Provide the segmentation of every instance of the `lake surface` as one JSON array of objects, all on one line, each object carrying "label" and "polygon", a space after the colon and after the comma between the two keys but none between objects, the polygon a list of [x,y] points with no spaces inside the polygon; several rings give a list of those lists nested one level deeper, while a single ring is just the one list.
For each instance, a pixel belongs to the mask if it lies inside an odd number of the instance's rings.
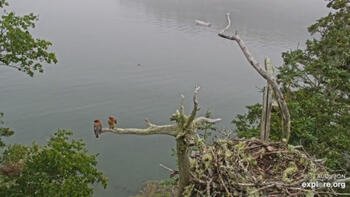
[{"label": "lake surface", "polygon": [[[171,137],[163,136],[139,136],[104,134],[99,140],[93,135],[92,124],[94,119],[106,120],[109,115],[115,115],[118,119],[120,127],[144,127],[144,118],[158,124],[168,124],[170,115],[179,107],[181,93],[185,95],[185,110],[190,113],[192,106],[192,93],[195,84],[199,84],[201,88],[199,100],[202,114],[207,110],[211,111],[214,117],[223,118],[218,128],[233,128],[231,121],[236,114],[245,112],[245,106],[261,101],[261,97],[258,90],[266,83],[247,62],[236,44],[218,37],[217,33],[226,25],[225,12],[231,12],[232,25],[239,33],[258,60],[262,62],[265,56],[269,56],[275,65],[281,65],[281,52],[303,46],[304,41],[308,38],[306,28],[328,12],[321,0],[148,0],[34,0],[10,1],[11,7],[19,14],[34,12],[39,15],[40,19],[33,33],[38,37],[54,42],[53,48],[59,59],[59,64],[45,66],[45,74],[38,74],[33,78],[9,68],[0,68],[0,111],[5,113],[6,126],[13,128],[17,133],[7,141],[29,144],[33,141],[43,143],[59,128],[75,130],[75,137],[84,139],[91,153],[99,153],[99,167],[110,180],[107,190],[98,187],[95,196],[107,197],[112,196],[124,197],[136,194],[146,180],[163,179],[168,177],[168,172],[159,167],[159,162],[176,169],[175,158],[171,157],[171,149],[175,144]],[[213,24],[211,28],[198,26],[193,22],[197,19],[208,21]]]}]

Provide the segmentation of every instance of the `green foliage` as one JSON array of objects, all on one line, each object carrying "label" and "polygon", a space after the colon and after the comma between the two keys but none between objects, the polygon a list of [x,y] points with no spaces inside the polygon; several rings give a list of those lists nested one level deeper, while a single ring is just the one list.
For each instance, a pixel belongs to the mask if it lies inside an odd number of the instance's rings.
[{"label": "green foliage", "polygon": [[13,176],[4,176],[0,177],[0,196],[16,197],[25,196],[49,197],[54,196],[69,196],[80,197],[92,196],[93,192],[92,184],[99,183],[106,187],[107,185],[107,180],[100,171],[96,170],[97,160],[97,155],[88,155],[86,146],[82,140],[70,140],[69,138],[73,132],[62,130],[58,130],[45,146],[41,146],[37,144],[33,144],[32,146],[14,145],[5,150],[1,161],[2,165],[22,164],[19,175]]},{"label": "green foliage", "polygon": [[29,151],[28,147],[19,144],[15,144],[11,146],[11,144],[3,153],[3,157],[1,163],[5,165],[11,164],[15,164],[25,159],[29,152],[27,151]]},{"label": "green foliage", "polygon": [[[214,123],[206,123],[197,128],[200,130],[198,132],[199,136],[203,138],[205,140],[203,141],[208,141],[212,136],[212,132],[218,130],[214,127]],[[212,112],[208,110],[207,112],[206,110],[205,116],[206,118],[210,118],[212,117],[211,113]]]},{"label": "green foliage", "polygon": [[175,175],[165,180],[160,181],[160,183],[158,184],[165,186],[176,186],[179,176],[178,174]]},{"label": "green foliage", "polygon": [[[102,172],[96,169],[97,161],[97,154],[93,155],[88,154],[86,146],[82,140],[69,140],[73,132],[62,130],[58,130],[45,146],[41,146],[35,143],[31,146],[16,144],[7,147],[4,151],[0,160],[0,196],[14,197],[37,196],[35,197],[63,196],[84,197],[93,195],[93,184],[102,184],[105,189],[107,185],[107,178],[104,177]],[[0,65],[11,67],[33,76],[35,71],[43,72],[42,63],[57,63],[56,55],[47,51],[51,43],[47,41],[35,38],[30,34],[29,30],[35,27],[35,22],[39,19],[32,14],[21,16],[16,15],[3,9],[0,21]],[[13,135],[14,132],[8,128],[0,127],[0,148],[6,147],[1,138]],[[9,5],[5,0],[0,0],[0,9]],[[0,113],[0,125],[4,123],[1,120],[4,114]]]},{"label": "green foliage", "polygon": [[[35,23],[38,19],[38,17],[32,14],[22,16],[18,16],[13,12],[8,12],[4,9],[2,9],[3,14],[0,19],[0,64],[6,66],[14,68],[18,70],[26,73],[31,76],[33,76],[35,71],[43,72],[42,63],[57,63],[57,59],[55,54],[47,51],[52,44],[49,42],[41,39],[37,39],[33,37],[29,31],[30,29],[35,27]],[[0,0],[0,8],[3,8],[9,4],[4,0]]]},{"label": "green foliage", "polygon": [[262,108],[261,104],[256,104],[254,105],[245,107],[248,109],[249,113],[245,114],[238,114],[234,120],[232,121],[236,126],[236,131],[238,131],[238,137],[252,138],[258,136],[260,129],[260,121],[262,110]]},{"label": "green foliage", "polygon": [[[278,79],[286,98],[290,112],[292,121],[291,123],[292,129],[290,143],[295,144],[302,144],[306,150],[320,158],[327,158],[327,166],[334,170],[340,170],[350,172],[349,160],[350,150],[350,4],[350,0],[333,0],[328,3],[328,8],[334,9],[327,16],[320,19],[308,28],[309,32],[317,37],[307,41],[305,50],[299,49],[283,53],[284,64],[279,69]],[[237,131],[240,137],[259,137],[260,125],[261,105],[248,106],[248,113],[243,115],[238,115],[234,122],[237,126]],[[281,118],[279,112],[272,112],[271,132],[273,139],[279,139],[281,131]]]},{"label": "green foliage", "polygon": [[[2,142],[2,137],[8,137],[12,135],[13,135],[14,132],[11,129],[3,127],[0,127],[0,148],[3,148],[5,145],[3,141]],[[1,120],[3,116],[3,113],[0,113],[0,125],[4,124],[3,123],[3,121]]]},{"label": "green foliage", "polygon": [[139,194],[133,197],[170,197],[175,196],[175,191],[173,186],[171,185],[167,185],[154,181],[150,181],[146,183],[145,187],[141,190]]},{"label": "green foliage", "polygon": [[4,6],[8,6],[8,2],[7,4],[6,0],[0,0],[0,7],[3,8]]}]

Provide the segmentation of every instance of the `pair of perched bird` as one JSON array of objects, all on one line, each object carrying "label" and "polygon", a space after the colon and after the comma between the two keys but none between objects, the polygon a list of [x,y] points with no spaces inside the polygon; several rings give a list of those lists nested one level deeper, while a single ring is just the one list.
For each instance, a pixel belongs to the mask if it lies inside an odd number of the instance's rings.
[{"label": "pair of perched bird", "polygon": [[[95,136],[96,134],[96,138],[99,138],[99,136],[102,132],[102,121],[100,120],[95,120],[94,123],[94,127],[93,125]],[[115,117],[111,116],[110,116],[107,121],[110,129],[115,129],[117,126],[117,121]]]}]

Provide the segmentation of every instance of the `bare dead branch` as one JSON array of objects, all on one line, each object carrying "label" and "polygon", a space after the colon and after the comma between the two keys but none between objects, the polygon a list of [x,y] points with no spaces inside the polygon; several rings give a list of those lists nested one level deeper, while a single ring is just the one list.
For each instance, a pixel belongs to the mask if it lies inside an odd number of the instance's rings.
[{"label": "bare dead branch", "polygon": [[[123,134],[146,135],[160,134],[169,135],[175,137],[176,141],[176,145],[177,161],[179,170],[173,170],[161,164],[162,167],[173,172],[169,175],[172,177],[177,174],[179,174],[178,188],[176,196],[181,197],[184,191],[185,191],[185,187],[189,185],[191,179],[190,164],[190,157],[189,159],[190,148],[193,144],[194,140],[197,136],[196,130],[201,124],[208,123],[217,123],[222,119],[213,119],[202,117],[195,118],[198,110],[199,112],[198,101],[198,94],[200,87],[195,85],[193,100],[194,106],[192,112],[189,116],[185,115],[184,110],[184,95],[181,96],[181,102],[180,109],[175,112],[170,118],[171,121],[176,121],[176,124],[164,125],[158,125],[152,124],[147,118],[145,121],[147,128],[143,129],[135,128],[106,128],[98,129],[98,134],[106,132],[109,132],[117,134]],[[100,122],[99,127],[102,127]]]},{"label": "bare dead branch", "polygon": [[229,29],[231,25],[230,14],[231,13],[226,13],[227,25],[220,33],[221,34],[222,34],[227,30]]},{"label": "bare dead branch", "polygon": [[199,117],[195,119],[194,122],[196,126],[199,126],[205,123],[217,123],[221,121],[221,120],[220,118],[214,119],[203,117]]},{"label": "bare dead branch", "polygon": [[184,98],[185,98],[183,94],[181,94],[181,100],[180,111],[180,115],[183,116],[184,114]]},{"label": "bare dead branch", "polygon": [[144,135],[163,134],[165,135],[176,136],[177,132],[177,126],[176,124],[168,125],[157,125],[153,124],[148,120],[146,120],[146,125],[149,127],[145,129],[133,128],[117,128],[113,129],[107,128],[103,128],[101,133],[108,132],[119,134],[125,134]]},{"label": "bare dead branch", "polygon": [[179,174],[179,171],[178,170],[174,170],[160,163],[160,166],[165,169],[169,171],[170,173],[171,171],[170,178],[176,175],[177,174]]},{"label": "bare dead branch", "polygon": [[154,127],[155,125],[151,123],[149,119],[145,119],[145,122],[148,127]]},{"label": "bare dead branch", "polygon": [[176,171],[160,163],[159,166],[160,164],[160,168],[161,167],[169,171],[169,172],[174,173],[172,172]]},{"label": "bare dead branch", "polygon": [[219,177],[220,181],[224,188],[226,192],[227,196],[232,197],[232,195],[229,191],[224,181],[223,180],[221,175],[219,175]]},{"label": "bare dead branch", "polygon": [[266,139],[266,123],[267,119],[268,97],[268,85],[263,88],[263,94],[262,105],[262,109],[261,126],[260,139],[261,141],[265,141]]},{"label": "bare dead branch", "polygon": [[211,180],[207,181],[207,186],[206,187],[207,193],[207,197],[211,197],[210,189],[210,185],[211,185],[213,179],[209,179]]},{"label": "bare dead branch", "polygon": [[230,15],[226,13],[226,17],[229,24],[218,34],[220,37],[231,40],[236,41],[248,61],[258,73],[270,83],[275,93],[278,102],[282,112],[283,122],[284,140],[288,143],[290,135],[290,116],[288,108],[286,102],[277,82],[276,78],[265,71],[259,62],[257,61],[249,50],[244,42],[239,36],[237,32],[233,35],[226,35],[224,31],[228,30],[231,24],[230,19]]},{"label": "bare dead branch", "polygon": [[196,85],[195,88],[194,92],[193,99],[194,106],[190,116],[189,117],[187,121],[187,123],[185,127],[186,128],[187,128],[191,125],[194,120],[196,116],[198,109],[198,95],[200,87]]},{"label": "bare dead branch", "polygon": [[[261,135],[260,139],[265,142],[269,141],[270,132],[271,116],[272,104],[273,98],[272,96],[273,90],[271,86],[268,82],[264,89],[263,100],[262,106],[263,105],[261,125]],[[274,70],[272,65],[268,57],[266,57],[265,62],[265,68],[267,73],[272,76],[274,74]]]}]

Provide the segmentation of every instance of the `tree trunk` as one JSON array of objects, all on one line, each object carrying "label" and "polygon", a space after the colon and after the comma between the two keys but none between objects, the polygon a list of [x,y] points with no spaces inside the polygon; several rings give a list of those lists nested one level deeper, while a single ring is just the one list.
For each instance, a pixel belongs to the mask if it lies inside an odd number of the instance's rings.
[{"label": "tree trunk", "polygon": [[148,127],[144,129],[134,128],[102,128],[99,134],[107,132],[118,134],[148,135],[158,135],[156,134],[169,135],[175,137],[176,141],[177,160],[178,164],[179,172],[179,178],[177,196],[182,197],[183,192],[185,191],[185,187],[189,185],[191,177],[190,168],[190,164],[189,151],[190,147],[193,142],[193,139],[197,137],[197,133],[196,132],[197,128],[206,123],[216,123],[222,120],[220,119],[213,119],[204,117],[200,117],[196,118],[196,115],[199,109],[198,104],[197,95],[198,97],[199,86],[196,85],[193,98],[194,106],[192,111],[190,115],[188,116],[184,114],[184,98],[182,95],[182,99],[180,109],[175,112],[169,119],[176,122],[176,124],[162,125],[157,125],[152,123],[148,120],[146,120],[146,124]]},{"label": "tree trunk", "polygon": [[189,185],[190,181],[190,164],[188,150],[189,152],[189,147],[186,143],[184,139],[184,137],[182,137],[178,139],[177,138],[176,143],[177,159],[179,171],[179,181],[178,186],[177,197],[181,197],[184,191],[186,186]]}]

